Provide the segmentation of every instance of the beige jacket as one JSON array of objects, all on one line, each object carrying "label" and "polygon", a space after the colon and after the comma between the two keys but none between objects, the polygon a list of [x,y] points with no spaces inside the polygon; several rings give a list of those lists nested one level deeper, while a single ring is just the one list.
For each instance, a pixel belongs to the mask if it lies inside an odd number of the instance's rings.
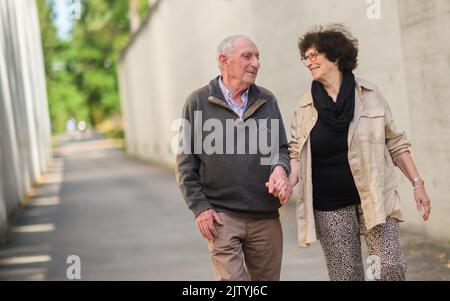
[{"label": "beige jacket", "polygon": [[[349,147],[348,156],[349,163],[361,201],[361,205],[368,230],[379,224],[385,223],[388,216],[401,220],[400,205],[397,181],[395,171],[395,162],[397,155],[410,150],[410,145],[404,132],[399,131],[395,126],[389,105],[376,86],[359,78],[356,78],[356,98],[354,118],[349,127],[348,140]],[[300,247],[306,247],[317,240],[314,219],[312,194],[311,147],[309,135],[317,120],[318,113],[313,104],[312,96],[310,92],[302,97],[295,112],[291,126],[291,138],[289,144],[290,159],[300,160],[299,185],[299,195],[297,203],[297,212],[298,242]]]}]

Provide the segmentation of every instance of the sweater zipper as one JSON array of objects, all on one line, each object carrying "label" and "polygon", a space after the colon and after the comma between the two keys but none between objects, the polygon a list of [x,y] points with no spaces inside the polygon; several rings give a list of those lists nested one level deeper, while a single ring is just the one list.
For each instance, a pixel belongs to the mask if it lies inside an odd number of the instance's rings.
[{"label": "sweater zipper", "polygon": [[232,112],[236,119],[241,119],[245,121],[247,119],[256,112],[256,110],[260,108],[266,101],[263,99],[258,99],[255,103],[254,102],[250,108],[248,108],[242,117],[242,118],[238,116],[238,114],[222,101],[212,96],[208,97],[209,102],[216,104],[223,107],[229,111]]}]

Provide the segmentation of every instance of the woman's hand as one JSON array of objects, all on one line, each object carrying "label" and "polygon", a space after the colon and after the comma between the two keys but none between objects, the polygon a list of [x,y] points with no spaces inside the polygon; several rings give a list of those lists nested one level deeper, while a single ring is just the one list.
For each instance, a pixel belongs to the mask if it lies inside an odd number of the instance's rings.
[{"label": "woman's hand", "polygon": [[427,195],[425,188],[423,185],[416,185],[416,187],[414,187],[414,195],[418,212],[423,212],[423,220],[426,221],[428,220],[430,215],[431,209],[431,204],[430,200]]},{"label": "woman's hand", "polygon": [[290,200],[292,196],[293,188],[290,182],[288,180],[283,187],[281,191],[278,195],[280,202],[280,203],[282,206],[287,205],[287,204]]},{"label": "woman's hand", "polygon": [[395,160],[397,164],[400,169],[407,177],[411,181],[414,188],[414,195],[416,203],[417,209],[419,212],[423,212],[423,217],[424,221],[428,221],[431,210],[431,204],[430,200],[427,196],[423,180],[416,182],[415,179],[420,179],[420,177],[414,162],[409,151],[406,151],[397,156]]}]

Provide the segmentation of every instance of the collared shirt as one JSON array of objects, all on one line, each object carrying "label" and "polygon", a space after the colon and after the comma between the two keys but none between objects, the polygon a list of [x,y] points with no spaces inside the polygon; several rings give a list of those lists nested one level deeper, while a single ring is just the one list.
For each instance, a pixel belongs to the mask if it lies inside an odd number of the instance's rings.
[{"label": "collared shirt", "polygon": [[[395,168],[397,155],[410,151],[411,145],[408,140],[405,133],[396,127],[388,104],[376,86],[356,77],[355,113],[354,118],[349,128],[348,139],[349,148],[348,153],[349,163],[361,201],[361,205],[366,225],[366,231],[379,224],[385,223],[387,217],[401,220],[400,203]],[[307,93],[300,101],[295,112],[291,127],[291,138],[289,144],[290,158],[299,161],[300,165],[299,180],[299,195],[297,203],[297,212],[298,241],[300,247],[306,247],[317,240],[313,210],[312,165],[310,133],[318,118],[318,113],[314,106],[311,93]]]},{"label": "collared shirt", "polygon": [[241,95],[242,104],[240,105],[237,104],[233,101],[231,93],[227,87],[225,85],[222,80],[222,77],[219,77],[219,85],[223,95],[224,95],[225,99],[228,104],[237,115],[238,115],[241,119],[245,111],[247,104],[249,88]]}]

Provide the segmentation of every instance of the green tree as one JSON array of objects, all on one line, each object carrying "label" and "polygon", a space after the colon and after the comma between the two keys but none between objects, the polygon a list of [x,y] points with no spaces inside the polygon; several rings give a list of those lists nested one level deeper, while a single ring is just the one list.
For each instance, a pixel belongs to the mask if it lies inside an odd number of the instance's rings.
[{"label": "green tree", "polygon": [[44,55],[44,61],[46,77],[48,98],[50,115],[53,131],[58,132],[64,131],[66,120],[71,117],[80,120],[87,120],[88,116],[88,108],[81,92],[75,84],[71,73],[66,67],[66,58],[69,47],[69,43],[58,38],[56,28],[54,24],[55,13],[53,12],[54,0],[36,0],[38,8],[42,42]]},{"label": "green tree", "polygon": [[103,0],[84,2],[81,19],[76,21],[74,25],[72,38],[70,42],[70,48],[69,65],[78,89],[84,93],[89,109],[89,121],[95,125],[115,114],[120,113],[120,107],[118,87],[118,80],[116,75],[117,65],[117,58],[120,52],[128,43],[130,32],[128,13],[128,1]]},{"label": "green tree", "polygon": [[[108,119],[120,114],[120,103],[118,87],[117,68],[118,57],[120,53],[128,43],[130,38],[129,1],[125,0],[106,0],[82,1],[82,8],[80,20],[73,20],[73,26],[70,37],[66,42],[58,38],[57,31],[53,22],[55,15],[53,9],[55,0],[37,0],[45,62],[50,111],[54,131],[58,132],[64,130],[66,120],[71,117],[80,120],[85,120],[95,126]],[[138,0],[138,10],[141,20],[149,12],[148,0]]]}]

